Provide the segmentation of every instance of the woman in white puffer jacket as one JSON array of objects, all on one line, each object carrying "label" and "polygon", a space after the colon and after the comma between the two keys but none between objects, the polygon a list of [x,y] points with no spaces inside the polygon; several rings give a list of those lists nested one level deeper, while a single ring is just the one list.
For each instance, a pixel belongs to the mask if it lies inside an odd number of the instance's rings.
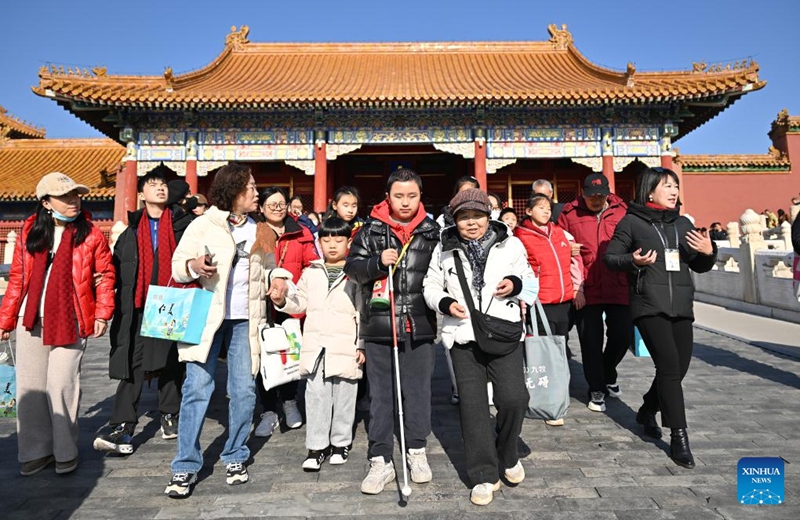
[{"label": "woman in white puffer jacket", "polygon": [[[471,500],[475,505],[486,505],[492,501],[494,491],[499,488],[498,455],[508,481],[515,484],[521,482],[525,475],[519,457],[517,443],[529,398],[525,382],[523,367],[522,326],[520,330],[520,343],[509,353],[500,356],[487,353],[476,340],[472,322],[468,315],[468,306],[456,266],[456,254],[461,260],[465,277],[476,311],[510,322],[522,322],[519,296],[524,287],[538,287],[537,281],[528,263],[525,248],[503,223],[490,220],[491,205],[486,194],[478,189],[469,189],[456,194],[449,204],[456,224],[442,231],[440,243],[435,249],[424,284],[424,295],[427,305],[443,314],[442,342],[450,351],[458,385],[462,435],[465,444],[467,471],[473,485]],[[488,412],[487,380],[493,383],[498,433],[497,444]]]}]

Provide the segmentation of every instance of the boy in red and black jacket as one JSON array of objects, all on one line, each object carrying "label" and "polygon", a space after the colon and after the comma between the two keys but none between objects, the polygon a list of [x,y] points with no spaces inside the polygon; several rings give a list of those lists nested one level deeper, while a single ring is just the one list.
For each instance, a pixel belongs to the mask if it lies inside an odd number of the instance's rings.
[{"label": "boy in red and black jacket", "polygon": [[425,453],[426,440],[431,431],[431,379],[434,362],[433,344],[437,330],[435,313],[427,307],[422,294],[423,284],[439,234],[439,226],[427,216],[421,201],[422,180],[410,169],[399,169],[389,176],[386,191],[387,199],[374,207],[369,218],[354,238],[344,270],[348,277],[359,285],[360,311],[359,338],[364,340],[368,362],[366,366],[371,395],[369,437],[370,472],[362,483],[362,493],[377,494],[396,477],[392,462],[395,404],[392,359],[393,335],[390,308],[370,306],[375,281],[388,278],[390,266],[394,266],[394,284],[400,371],[404,402],[404,420],[411,480],[418,483],[429,482],[432,477]]}]

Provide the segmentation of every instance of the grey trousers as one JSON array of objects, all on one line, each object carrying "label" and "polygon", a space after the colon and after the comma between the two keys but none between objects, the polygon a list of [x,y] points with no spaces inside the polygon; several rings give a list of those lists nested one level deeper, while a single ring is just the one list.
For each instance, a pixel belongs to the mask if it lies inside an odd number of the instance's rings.
[{"label": "grey trousers", "polygon": [[349,446],[352,442],[353,427],[357,397],[358,381],[336,377],[324,377],[324,359],[315,373],[308,376],[305,393],[306,427],[306,445],[308,450],[323,450],[329,446],[342,447]]},{"label": "grey trousers", "polygon": [[53,455],[58,462],[68,462],[78,457],[78,416],[80,393],[80,372],[86,341],[80,338],[76,344],[64,347],[44,346],[42,342],[42,330],[39,324],[30,333],[20,323],[16,331],[16,368],[18,411],[17,425],[18,451],[18,461],[22,463]]}]

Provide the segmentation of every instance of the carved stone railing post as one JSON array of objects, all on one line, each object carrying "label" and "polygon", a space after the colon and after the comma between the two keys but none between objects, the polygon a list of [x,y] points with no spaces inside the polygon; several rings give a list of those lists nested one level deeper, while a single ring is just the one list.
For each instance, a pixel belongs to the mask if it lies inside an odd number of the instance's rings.
[{"label": "carved stone railing post", "polygon": [[116,221],[112,227],[109,239],[109,243],[112,250],[113,250],[117,240],[122,233],[128,227],[121,221]]},{"label": "carved stone railing post", "polygon": [[794,222],[800,212],[800,205],[792,205],[790,208],[790,219],[791,223],[795,223]]},{"label": "carved stone railing post", "polygon": [[792,251],[793,249],[791,235],[791,224],[785,221],[779,226],[780,232],[780,238],[784,243],[784,249],[787,251]]},{"label": "carved stone railing post", "polygon": [[740,228],[738,222],[730,222],[727,224],[727,228],[728,238],[730,243],[730,247],[736,248],[740,247]]},{"label": "carved stone railing post", "polygon": [[763,215],[760,215],[751,209],[747,209],[740,218],[742,235],[740,249],[740,273],[743,278],[743,298],[746,302],[755,304],[758,303],[758,294],[756,270],[756,261],[755,257],[756,251],[767,247],[763,237],[764,226],[762,220]]},{"label": "carved stone railing post", "polygon": [[13,260],[13,256],[16,244],[18,234],[13,230],[7,234],[7,241],[4,252],[3,259],[3,264],[11,264]]}]

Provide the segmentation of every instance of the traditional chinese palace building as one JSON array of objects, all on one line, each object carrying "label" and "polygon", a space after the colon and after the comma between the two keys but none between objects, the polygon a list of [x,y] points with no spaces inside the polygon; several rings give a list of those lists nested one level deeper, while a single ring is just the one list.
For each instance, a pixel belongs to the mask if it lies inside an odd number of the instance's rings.
[{"label": "traditional chinese palace building", "polygon": [[[259,186],[280,185],[305,198],[307,208],[323,211],[337,186],[352,185],[360,189],[366,205],[381,200],[389,172],[403,165],[418,170],[424,181],[423,200],[434,214],[449,200],[455,178],[468,173],[521,209],[534,179],[545,178],[554,182],[557,200],[564,202],[579,196],[582,179],[592,171],[605,173],[615,191],[628,200],[633,196],[635,174],[645,165],[671,167],[681,175],[685,208],[701,222],[736,220],[746,204],[775,208],[800,190],[796,173],[791,170],[790,152],[800,159],[800,144],[792,144],[792,134],[800,136],[798,121],[784,113],[773,125],[775,147],[769,154],[754,156],[676,156],[675,141],[705,123],[746,94],[765,87],[754,60],[724,65],[692,64],[690,71],[641,72],[631,63],[623,72],[598,66],[579,53],[566,26],[549,25],[550,40],[531,42],[379,43],[250,43],[247,27],[233,28],[220,55],[204,68],[180,75],[167,68],[161,76],[118,76],[99,66],[91,71],[52,66],[41,68],[35,94],[49,98],[126,148],[115,182],[114,220],[124,220],[126,211],[136,207],[136,179],[162,163],[199,193],[205,192],[216,169],[231,161],[249,163]],[[754,193],[753,179],[765,193]]]}]

